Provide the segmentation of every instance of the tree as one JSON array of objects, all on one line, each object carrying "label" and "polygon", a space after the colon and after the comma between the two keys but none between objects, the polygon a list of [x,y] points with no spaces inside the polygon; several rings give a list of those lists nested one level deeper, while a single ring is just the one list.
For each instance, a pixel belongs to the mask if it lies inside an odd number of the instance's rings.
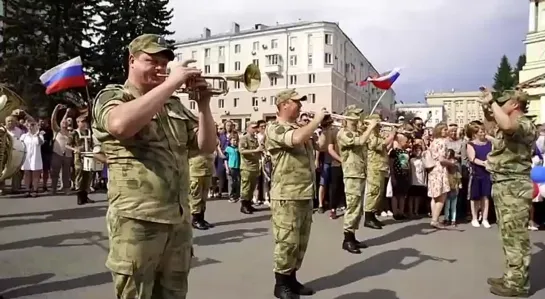
[{"label": "tree", "polygon": [[514,71],[515,80],[515,84],[519,84],[519,74],[520,72],[523,68],[526,63],[526,56],[525,54],[521,54],[518,59],[517,63],[516,68]]},{"label": "tree", "polygon": [[511,65],[508,59],[505,55],[501,59],[500,64],[494,77],[494,83],[493,87],[495,91],[495,96],[498,96],[506,90],[513,89],[515,86],[515,79],[513,75],[513,70]]},{"label": "tree", "polygon": [[39,80],[39,76],[43,73],[46,60],[47,62],[46,39],[45,33],[47,26],[44,20],[46,12],[44,3],[40,1],[26,0],[6,1],[4,24],[0,31],[2,38],[0,45],[0,82],[4,83],[26,100],[27,107],[30,113],[34,113],[39,104],[46,101],[46,97],[43,91],[44,90]]},{"label": "tree", "polygon": [[416,118],[416,114],[411,111],[401,110],[395,110],[396,122],[399,117],[403,116],[404,118],[404,123],[409,123],[415,116]]}]

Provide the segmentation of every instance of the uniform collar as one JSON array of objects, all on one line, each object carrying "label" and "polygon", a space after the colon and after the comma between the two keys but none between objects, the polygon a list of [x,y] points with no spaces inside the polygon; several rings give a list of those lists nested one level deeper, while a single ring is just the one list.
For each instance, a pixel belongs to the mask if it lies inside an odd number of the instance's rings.
[{"label": "uniform collar", "polygon": [[130,94],[136,98],[137,98],[143,95],[139,89],[133,84],[128,80],[126,80],[124,86],[125,90],[130,93]]}]

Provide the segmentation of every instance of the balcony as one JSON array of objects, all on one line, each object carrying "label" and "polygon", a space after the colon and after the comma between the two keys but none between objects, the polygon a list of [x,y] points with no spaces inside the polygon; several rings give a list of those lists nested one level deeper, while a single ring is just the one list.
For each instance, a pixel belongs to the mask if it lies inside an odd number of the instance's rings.
[{"label": "balcony", "polygon": [[274,65],[266,65],[263,70],[263,72],[269,75],[278,75],[281,73],[281,69],[280,65],[276,64]]}]

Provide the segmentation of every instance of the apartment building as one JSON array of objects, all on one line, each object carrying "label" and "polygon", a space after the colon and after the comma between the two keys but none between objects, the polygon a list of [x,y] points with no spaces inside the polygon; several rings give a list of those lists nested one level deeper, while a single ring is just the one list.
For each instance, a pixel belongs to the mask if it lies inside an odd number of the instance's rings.
[{"label": "apartment building", "polygon": [[438,123],[447,121],[447,114],[444,105],[433,105],[422,103],[412,103],[410,104],[396,104],[395,107],[396,110],[411,113],[416,117],[420,117],[422,120],[426,121],[426,127],[435,127]]},{"label": "apartment building", "polygon": [[[242,74],[248,64],[253,63],[259,66],[262,79],[260,89],[255,93],[248,92],[240,82],[229,82],[228,86],[230,90],[228,94],[213,99],[211,105],[215,121],[234,120],[242,130],[250,120],[275,118],[276,113],[275,94],[286,88],[296,88],[299,93],[307,95],[308,101],[303,104],[303,110],[314,111],[324,108],[339,113],[348,105],[355,104],[369,111],[383,92],[370,84],[361,88],[356,83],[379,73],[346,34],[342,31],[337,23],[327,22],[296,22],[298,23],[269,26],[257,23],[251,29],[241,30],[238,23],[233,23],[229,32],[213,34],[209,28],[205,28],[201,37],[180,41],[175,44],[177,60],[192,59],[198,60],[196,66],[209,76]],[[381,102],[384,108],[393,109],[395,94],[394,90],[388,90]],[[188,107],[196,112],[196,103],[183,96],[182,99]],[[220,86],[217,81],[214,86]]]},{"label": "apartment building", "polygon": [[461,126],[475,120],[483,120],[484,117],[479,100],[481,92],[477,91],[469,92],[458,92],[454,90],[450,92],[442,92],[436,93],[433,91],[428,92],[425,98],[428,105],[437,106],[444,106],[446,113],[446,121],[449,123],[455,123]]}]

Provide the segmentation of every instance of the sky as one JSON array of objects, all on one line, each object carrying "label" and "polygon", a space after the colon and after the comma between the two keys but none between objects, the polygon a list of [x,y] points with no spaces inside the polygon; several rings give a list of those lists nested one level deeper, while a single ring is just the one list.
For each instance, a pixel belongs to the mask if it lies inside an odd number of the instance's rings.
[{"label": "sky", "polygon": [[174,14],[171,26],[175,39],[181,39],[200,36],[204,27],[208,27],[213,34],[230,31],[231,22],[238,22],[243,30],[257,23],[270,24],[304,21],[327,21],[338,22],[341,28],[353,41],[380,73],[396,67],[402,67],[401,75],[394,85],[397,102],[424,102],[425,91],[432,90],[436,92],[456,90],[463,91],[475,90],[481,85],[490,85],[502,55],[507,55],[513,65],[525,50],[523,42],[528,30],[529,1],[513,0],[372,0],[336,0],[332,1],[288,0],[259,1],[241,0],[208,0],[195,2],[179,1],[170,1]]}]

